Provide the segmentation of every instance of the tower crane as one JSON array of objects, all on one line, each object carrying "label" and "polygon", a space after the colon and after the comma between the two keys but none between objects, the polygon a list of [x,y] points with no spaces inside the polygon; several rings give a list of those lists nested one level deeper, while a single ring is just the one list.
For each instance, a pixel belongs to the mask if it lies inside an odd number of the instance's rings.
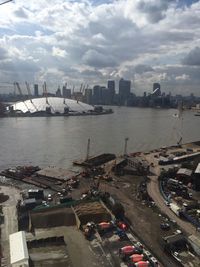
[{"label": "tower crane", "polygon": [[29,99],[32,104],[37,112],[38,110],[38,109],[34,103],[31,97],[32,96],[29,84],[26,80],[25,82],[28,94],[28,96],[31,98]]},{"label": "tower crane", "polygon": [[52,109],[55,114],[55,111],[53,107],[49,104],[48,99],[48,95],[46,82],[44,82],[43,87],[43,92],[46,99],[46,104],[50,106],[51,107],[46,107],[46,110]]},{"label": "tower crane", "polygon": [[[14,82],[14,88],[17,88],[20,96],[23,97],[23,94],[20,86],[18,82]],[[25,106],[26,106],[26,107],[28,111],[29,112],[30,112],[29,108],[25,101],[23,101]]]},{"label": "tower crane", "polygon": [[83,83],[81,83],[80,89],[80,93],[81,91],[82,93]]},{"label": "tower crane", "polygon": [[44,82],[43,87],[43,93],[46,99],[46,104],[50,105],[49,104],[48,100],[48,96],[47,89],[46,82]]},{"label": "tower crane", "polygon": [[28,97],[30,97],[30,102],[32,103],[31,93],[30,88],[30,87],[27,81],[25,81],[26,89],[27,87]]}]

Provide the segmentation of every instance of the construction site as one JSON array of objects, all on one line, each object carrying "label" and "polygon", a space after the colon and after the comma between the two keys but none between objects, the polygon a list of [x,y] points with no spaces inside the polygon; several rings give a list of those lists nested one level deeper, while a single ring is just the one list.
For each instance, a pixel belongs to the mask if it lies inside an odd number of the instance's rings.
[{"label": "construction site", "polygon": [[[67,170],[63,168],[51,167],[41,168],[37,166],[20,166],[1,171],[1,193],[3,192],[1,204],[1,266],[89,266],[173,266],[188,266],[195,267],[199,266],[200,245],[199,220],[198,214],[199,207],[198,166],[200,159],[200,143],[194,143],[166,148],[162,148],[148,152],[130,154],[124,153],[124,157],[117,157],[113,154],[101,154],[93,158],[89,157],[89,146],[90,142],[88,139],[88,148],[86,160],[73,162],[84,167],[79,171]],[[180,180],[185,181],[181,191],[185,192],[180,202]],[[190,166],[190,173],[179,169]],[[188,214],[193,220],[186,216],[182,218],[181,214]],[[19,250],[14,244],[19,243]],[[178,181],[174,183],[170,179]]]}]

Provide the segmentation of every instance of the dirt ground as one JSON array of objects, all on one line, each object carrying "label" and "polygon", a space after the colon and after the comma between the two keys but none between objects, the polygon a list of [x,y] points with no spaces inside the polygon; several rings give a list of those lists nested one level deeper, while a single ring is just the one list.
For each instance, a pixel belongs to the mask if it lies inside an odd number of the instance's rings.
[{"label": "dirt ground", "polygon": [[[60,266],[59,267],[105,267],[118,267],[111,262],[107,251],[105,251],[103,246],[97,241],[91,242],[86,240],[82,232],[77,229],[77,227],[69,226],[60,227],[41,229],[36,229],[34,235],[30,233],[26,233],[27,240],[41,239],[49,237],[62,236],[63,234],[66,246],[58,247],[39,248],[29,249],[31,259],[34,267],[45,267],[49,266],[54,267]],[[63,257],[65,260],[65,265],[63,265]]]}]

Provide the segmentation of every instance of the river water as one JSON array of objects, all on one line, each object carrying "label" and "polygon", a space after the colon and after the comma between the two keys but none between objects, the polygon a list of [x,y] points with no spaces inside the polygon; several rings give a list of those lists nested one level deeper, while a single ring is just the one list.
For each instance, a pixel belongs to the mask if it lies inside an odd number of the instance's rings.
[{"label": "river water", "polygon": [[46,166],[55,165],[69,168],[74,160],[86,157],[87,139],[91,138],[90,155],[94,155],[99,153],[110,152],[118,154],[122,154],[124,150],[124,139],[128,136],[128,152],[144,151],[163,146],[175,144],[180,138],[180,133],[183,137],[183,142],[195,141],[200,140],[200,117],[195,117],[193,111],[184,111],[182,120],[172,116],[178,111],[171,109],[166,110],[143,108],[114,107],[114,113],[109,115],[95,116],[69,117],[49,117],[15,118],[0,118],[0,169],[15,165],[30,164],[42,166]]}]

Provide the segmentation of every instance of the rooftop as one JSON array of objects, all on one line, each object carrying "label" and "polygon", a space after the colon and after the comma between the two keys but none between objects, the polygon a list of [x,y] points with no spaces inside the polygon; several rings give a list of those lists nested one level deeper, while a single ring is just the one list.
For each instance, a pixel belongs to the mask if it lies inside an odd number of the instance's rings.
[{"label": "rooftop", "polygon": [[25,232],[23,231],[18,232],[14,233],[9,236],[10,250],[10,254],[11,264],[17,263],[21,261],[27,261],[29,258],[27,246]]}]

